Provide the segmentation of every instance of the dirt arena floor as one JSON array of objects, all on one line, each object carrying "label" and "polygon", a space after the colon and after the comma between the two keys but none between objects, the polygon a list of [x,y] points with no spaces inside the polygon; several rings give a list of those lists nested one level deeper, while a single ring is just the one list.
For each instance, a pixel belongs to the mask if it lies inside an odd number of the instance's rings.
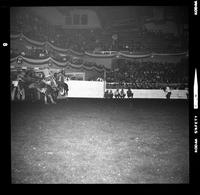
[{"label": "dirt arena floor", "polygon": [[188,102],[185,100],[138,100],[140,99],[128,100],[82,99],[69,99],[68,101],[60,100],[56,105],[44,105],[43,103],[11,102],[11,159],[12,183],[55,184],[60,183],[64,184],[77,183],[129,183],[133,184],[144,183],[189,183],[189,125]]}]

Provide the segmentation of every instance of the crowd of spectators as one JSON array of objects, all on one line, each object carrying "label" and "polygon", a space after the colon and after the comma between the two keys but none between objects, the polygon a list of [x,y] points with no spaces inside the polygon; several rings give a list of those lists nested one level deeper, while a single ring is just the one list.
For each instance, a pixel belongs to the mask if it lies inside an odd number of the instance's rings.
[{"label": "crowd of spectators", "polygon": [[122,87],[126,88],[131,87],[129,88],[140,89],[160,89],[164,87],[165,85],[169,85],[174,88],[184,88],[187,86],[188,80],[188,64],[187,60],[183,60],[177,63],[163,63],[150,61],[144,62],[133,62],[129,60],[123,60],[116,65],[111,72],[107,73],[107,75],[106,79],[108,83],[114,83],[108,85],[108,88],[115,88],[119,85]]},{"label": "crowd of spectators", "polygon": [[[131,36],[128,32],[123,33],[119,31],[114,30],[96,29],[64,29],[57,27],[53,26],[48,23],[43,19],[32,13],[23,12],[19,12],[15,17],[12,17],[11,24],[11,33],[15,34],[22,33],[31,39],[38,41],[48,41],[57,47],[71,49],[78,52],[88,51],[93,52],[100,50],[107,51],[111,50],[137,52],[174,52],[182,50],[183,51],[187,46],[187,41],[181,42],[180,36],[175,36],[172,34],[167,34],[160,32],[162,31],[154,32],[139,28],[139,30],[135,32],[131,32]],[[115,34],[117,34],[117,37],[114,41],[113,36]],[[185,43],[184,48],[182,43]]]},{"label": "crowd of spectators", "polygon": [[[47,41],[60,48],[71,49],[78,52],[88,51],[92,52],[99,51],[119,51],[142,52],[151,52],[168,53],[186,50],[188,46],[187,38],[185,42],[179,37],[177,37],[172,34],[166,34],[159,31],[158,32],[148,31],[144,29],[134,32],[127,32],[118,32],[111,29],[107,31],[104,29],[77,29],[65,30],[51,25],[44,20],[33,13],[24,12],[22,11],[11,17],[11,34],[17,34],[22,33],[30,39],[43,42]],[[115,84],[109,84],[107,88],[112,88],[120,84],[123,88],[142,89],[154,89],[163,88],[163,84],[169,84],[174,88],[184,88],[186,83],[188,83],[188,65],[187,61],[182,61],[178,63],[161,63],[149,61],[147,62],[135,62],[128,60],[119,61],[119,59],[118,62],[111,72],[107,73],[107,82]],[[20,51],[11,48],[11,57],[15,57],[20,54],[23,56],[38,59],[43,59],[48,57],[52,57],[58,61],[72,63],[72,64],[92,66],[97,64],[90,62],[86,62],[72,55],[67,55],[63,56],[54,50],[49,48],[27,47],[29,48],[24,47],[24,49]],[[113,34],[118,34],[117,38],[113,40]]]},{"label": "crowd of spectators", "polygon": [[119,39],[114,42],[113,49],[116,50],[122,51],[137,52],[151,52],[166,53],[170,53],[183,51],[187,50],[188,46],[188,38],[185,34],[182,36],[175,35],[172,33],[165,33],[161,31],[152,31],[145,29],[141,29],[139,30],[134,32],[130,31],[132,32],[127,31],[119,33]]},{"label": "crowd of spectators", "polygon": [[56,27],[51,25],[44,20],[33,13],[29,13],[21,11],[16,14],[13,14],[13,17],[11,17],[11,33],[13,34],[17,34],[22,33],[29,38],[38,41],[45,42],[43,41],[48,41],[54,45],[58,47],[63,48],[72,49],[79,52],[87,50],[88,51],[92,51],[101,47],[101,49],[107,49],[108,42],[106,41],[104,45],[100,39],[103,37],[103,32],[102,30],[90,29],[68,29],[68,30]]}]

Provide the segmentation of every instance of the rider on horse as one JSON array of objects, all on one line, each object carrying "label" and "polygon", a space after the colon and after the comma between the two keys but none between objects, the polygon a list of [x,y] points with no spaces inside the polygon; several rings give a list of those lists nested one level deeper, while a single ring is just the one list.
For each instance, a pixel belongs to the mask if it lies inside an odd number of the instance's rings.
[{"label": "rider on horse", "polygon": [[57,74],[56,74],[55,78],[58,85],[59,90],[61,95],[64,96],[68,95],[68,86],[66,82],[65,83],[65,79],[64,70],[62,70],[62,71]]}]

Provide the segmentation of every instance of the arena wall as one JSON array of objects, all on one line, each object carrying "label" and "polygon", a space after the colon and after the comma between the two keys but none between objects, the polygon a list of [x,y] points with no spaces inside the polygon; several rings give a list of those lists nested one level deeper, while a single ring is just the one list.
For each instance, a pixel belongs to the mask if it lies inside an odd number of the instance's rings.
[{"label": "arena wall", "polygon": [[69,88],[68,97],[85,98],[103,98],[104,96],[104,82],[94,81],[75,81],[71,80],[67,82]]},{"label": "arena wall", "polygon": [[[67,83],[69,87],[69,91],[68,95],[69,97],[80,98],[104,98],[105,84],[104,82],[96,81],[77,81],[71,80],[67,82]],[[162,91],[164,90],[144,89],[132,89],[132,91],[134,94],[134,98],[139,98],[166,99],[166,92]],[[171,99],[187,99],[187,94],[186,96],[187,90],[172,90]],[[114,94],[114,91],[117,89],[111,89],[113,92]],[[127,90],[128,89],[124,89],[125,94]]]},{"label": "arena wall", "polygon": [[[142,98],[159,99],[166,99],[166,92],[162,91],[164,90],[157,89],[159,90],[155,89],[131,89],[134,95],[133,97],[136,98]],[[171,94],[172,93],[170,98],[173,99],[187,99],[187,94],[186,96],[187,90],[171,90]],[[124,89],[125,95],[127,91],[127,90],[128,89]],[[113,92],[114,93],[116,89],[111,89]],[[126,96],[125,98],[127,98]]]}]

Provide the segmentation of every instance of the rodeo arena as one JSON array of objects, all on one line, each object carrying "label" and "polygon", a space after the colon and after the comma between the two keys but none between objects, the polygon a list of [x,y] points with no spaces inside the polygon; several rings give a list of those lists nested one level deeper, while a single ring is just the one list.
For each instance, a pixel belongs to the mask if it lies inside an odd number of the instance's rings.
[{"label": "rodeo arena", "polygon": [[66,7],[10,7],[10,76],[11,110],[11,173],[12,183],[33,183],[48,184],[94,183],[189,183],[189,178],[189,102],[188,77],[189,73],[188,32],[188,15],[186,7],[154,6],[73,6]]}]

